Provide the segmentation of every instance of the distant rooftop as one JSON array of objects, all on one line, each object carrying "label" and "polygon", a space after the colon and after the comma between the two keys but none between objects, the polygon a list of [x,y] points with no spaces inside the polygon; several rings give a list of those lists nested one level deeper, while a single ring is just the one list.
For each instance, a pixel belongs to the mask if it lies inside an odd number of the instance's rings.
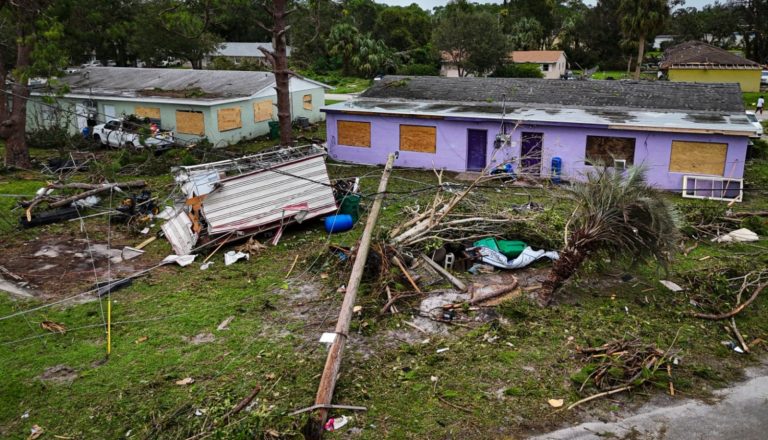
[{"label": "distant rooftop", "polygon": [[516,63],[556,63],[564,53],[563,51],[550,50],[546,51],[514,51],[510,53],[511,60]]},{"label": "distant rooftop", "polygon": [[69,86],[69,94],[78,94],[120,97],[156,97],[198,100],[215,100],[250,96],[274,84],[274,75],[268,72],[220,70],[164,69],[109,67],[96,67],[79,70],[60,79]]},{"label": "distant rooftop", "polygon": [[701,41],[689,41],[670,47],[664,52],[660,66],[662,69],[687,67],[749,69],[760,69],[761,67],[759,63]]},{"label": "distant rooftop", "polygon": [[385,76],[360,96],[364,98],[376,98],[392,100],[466,102],[500,106],[503,100],[510,106],[526,105],[542,108],[597,108],[649,110],[673,110],[706,112],[710,111],[721,112],[744,113],[739,84],[684,83],[661,81],[636,81],[554,80],[518,78],[454,78],[431,76]]},{"label": "distant rooftop", "polygon": [[[252,57],[263,58],[264,56],[263,52],[258,47],[263,47],[271,52],[273,48],[271,41],[262,43],[258,42],[225,42],[211,55],[215,56],[236,57]],[[287,55],[291,56],[291,47],[287,46]]]}]

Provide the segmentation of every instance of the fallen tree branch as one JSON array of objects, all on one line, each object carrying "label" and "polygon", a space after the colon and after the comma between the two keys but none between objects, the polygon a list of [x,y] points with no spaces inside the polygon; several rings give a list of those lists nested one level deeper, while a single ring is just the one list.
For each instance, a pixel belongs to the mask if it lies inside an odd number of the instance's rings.
[{"label": "fallen tree branch", "polygon": [[230,418],[240,412],[258,395],[261,390],[261,386],[257,385],[250,394],[240,401],[234,408],[224,415],[223,419],[225,425],[228,423]]},{"label": "fallen tree branch", "polygon": [[398,295],[391,298],[382,308],[379,313],[382,315],[386,314],[387,310],[396,302],[399,300],[410,297],[418,296],[424,294],[421,292],[414,292],[412,293],[407,293]]},{"label": "fallen tree branch", "polygon": [[52,186],[57,189],[63,188],[91,189],[76,195],[54,202],[49,205],[51,208],[55,208],[65,206],[75,201],[83,199],[100,193],[118,188],[137,188],[146,186],[146,181],[140,180],[121,183],[115,183],[95,185],[74,183],[58,186]]},{"label": "fallen tree branch", "polygon": [[628,385],[619,388],[596,394],[590,396],[580,400],[568,406],[566,410],[570,410],[583,403],[602,397],[614,394],[632,389],[633,387],[632,385]]},{"label": "fallen tree branch", "polygon": [[730,318],[738,314],[739,313],[756,299],[760,292],[765,288],[768,283],[763,283],[757,287],[752,295],[748,300],[734,308],[734,309],[728,312],[720,314],[716,314],[694,313],[693,316],[697,318],[712,320],[722,320]]}]

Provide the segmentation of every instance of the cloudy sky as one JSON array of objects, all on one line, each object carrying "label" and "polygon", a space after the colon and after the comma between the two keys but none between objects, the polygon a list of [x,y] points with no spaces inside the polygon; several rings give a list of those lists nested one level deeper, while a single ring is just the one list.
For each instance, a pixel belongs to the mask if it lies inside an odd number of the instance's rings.
[{"label": "cloudy sky", "polygon": [[[418,1],[410,0],[375,0],[377,3],[386,3],[384,4],[405,6],[416,3],[424,9],[431,10],[433,7],[447,4],[447,0],[422,0]],[[713,3],[713,0],[686,0],[685,7],[695,7],[699,8],[705,5]],[[473,0],[482,3],[501,3],[501,0],[492,1]],[[596,4],[596,0],[584,0],[586,4],[592,5]]]}]

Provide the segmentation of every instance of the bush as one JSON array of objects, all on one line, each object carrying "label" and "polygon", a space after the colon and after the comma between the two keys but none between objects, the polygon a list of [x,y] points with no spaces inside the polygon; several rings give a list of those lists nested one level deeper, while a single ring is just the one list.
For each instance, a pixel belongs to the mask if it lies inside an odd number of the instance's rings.
[{"label": "bush", "polygon": [[84,149],[89,147],[93,144],[80,135],[72,135],[65,128],[57,126],[53,126],[32,131],[26,134],[26,139],[28,147],[33,148],[45,149],[70,150]]},{"label": "bush", "polygon": [[538,64],[524,63],[526,64],[509,64],[498,67],[490,77],[513,78],[542,78],[544,77]]},{"label": "bush", "polygon": [[431,64],[409,64],[400,66],[397,70],[397,75],[404,75],[427,76],[438,76],[440,73],[440,69],[438,66]]}]

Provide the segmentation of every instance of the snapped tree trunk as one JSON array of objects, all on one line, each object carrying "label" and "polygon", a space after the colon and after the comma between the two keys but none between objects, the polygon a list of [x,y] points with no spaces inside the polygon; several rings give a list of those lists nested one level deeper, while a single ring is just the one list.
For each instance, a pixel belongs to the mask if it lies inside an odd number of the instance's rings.
[{"label": "snapped tree trunk", "polygon": [[585,251],[572,246],[566,246],[560,253],[559,257],[553,264],[553,266],[538,292],[538,296],[539,302],[542,306],[546,306],[550,304],[556,292],[578,269],[585,260],[587,255]]},{"label": "snapped tree trunk", "polygon": [[639,80],[640,78],[641,68],[644,56],[645,44],[645,35],[640,35],[638,42],[638,51],[637,62],[635,68],[634,79]]}]

